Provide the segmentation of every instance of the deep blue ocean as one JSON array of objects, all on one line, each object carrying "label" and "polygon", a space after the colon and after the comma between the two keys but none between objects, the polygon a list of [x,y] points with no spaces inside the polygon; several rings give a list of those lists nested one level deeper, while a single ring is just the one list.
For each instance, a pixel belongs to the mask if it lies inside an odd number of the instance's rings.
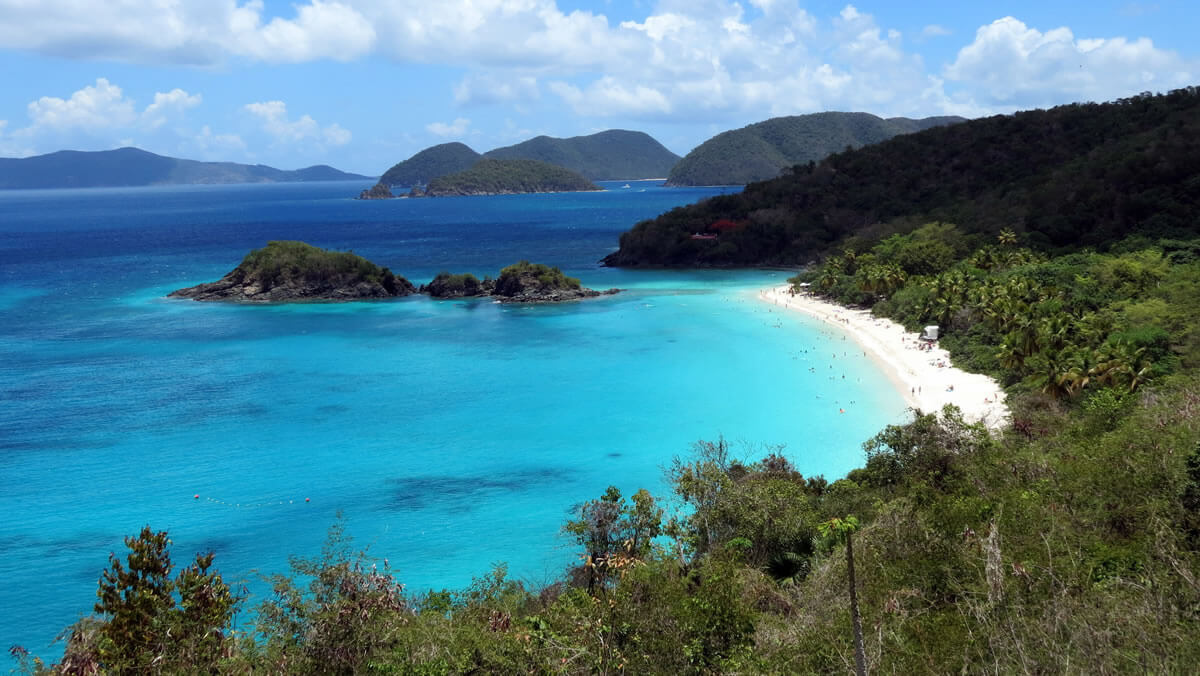
[{"label": "deep blue ocean", "polygon": [[[170,531],[177,565],[210,549],[223,576],[261,594],[260,573],[286,572],[289,555],[315,556],[340,511],[355,544],[388,561],[411,591],[462,586],[504,561],[511,575],[537,586],[558,576],[578,553],[559,532],[573,505],[597,497],[612,483],[628,494],[643,486],[666,498],[663,468],[696,440],[726,437],[749,460],[780,444],[804,474],[836,478],[864,462],[861,442],[903,415],[904,401],[851,343],[755,299],[755,290],[785,280],[786,271],[633,271],[602,268],[598,262],[634,222],[722,191],[637,184],[608,183],[602,193],[368,201],[349,199],[367,185],[339,183],[0,192],[0,581],[0,647],[18,644],[45,656],[56,633],[91,610],[99,576],[111,553],[144,525]],[[441,270],[490,274],[522,258],[559,266],[591,287],[628,289],[617,296],[560,305],[525,306],[412,297],[389,302],[239,306],[164,299],[169,290],[221,277],[249,251],[273,239],[299,239],[323,247],[354,251],[420,284]]]}]

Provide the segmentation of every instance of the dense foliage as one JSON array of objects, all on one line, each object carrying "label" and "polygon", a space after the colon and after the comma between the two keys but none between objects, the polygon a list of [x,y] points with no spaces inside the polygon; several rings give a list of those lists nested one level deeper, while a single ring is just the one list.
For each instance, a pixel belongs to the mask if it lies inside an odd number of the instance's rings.
[{"label": "dense foliage", "polygon": [[421,291],[428,294],[434,298],[449,298],[477,296],[488,293],[491,286],[490,279],[487,286],[471,273],[464,273],[452,274],[446,271],[438,273],[430,283],[421,287]]},{"label": "dense foliage", "polygon": [[516,296],[532,292],[544,292],[559,289],[581,289],[580,279],[567,276],[557,267],[551,267],[544,264],[521,261],[515,264],[503,268],[495,281],[494,294],[502,296]]},{"label": "dense foliage", "polygon": [[[1196,233],[1200,206],[1200,89],[1188,88],[1161,95],[1144,95],[1107,104],[1076,104],[938,127],[829,157],[822,162],[794,167],[790,175],[747,186],[741,194],[718,196],[641,223],[620,237],[620,249],[605,260],[613,265],[705,265],[804,264],[838,241],[857,232],[878,238],[936,220],[958,223],[976,244],[992,239],[1003,227],[1012,229],[1036,250],[1049,251],[1106,246],[1129,235],[1186,238]],[[712,239],[692,238],[723,219],[739,225]]]},{"label": "dense foliage", "polygon": [[535,160],[509,160],[481,159],[467,170],[433,179],[424,192],[429,196],[533,193],[601,190],[596,185],[574,171]]},{"label": "dense foliage", "polygon": [[410,186],[423,185],[438,177],[467,170],[482,157],[469,147],[459,142],[451,142],[430,147],[391,167],[380,178],[380,183],[389,186]]},{"label": "dense foliage", "polygon": [[719,134],[696,147],[674,166],[668,177],[668,185],[739,185],[776,178],[785,168],[820,160],[835,152],[887,140],[899,134],[911,133],[936,126],[961,122],[965,118],[951,117],[934,117],[915,120],[904,118],[883,119],[867,113],[824,112],[809,115],[778,117]]},{"label": "dense foliage", "polygon": [[496,149],[485,153],[486,157],[497,159],[524,159],[537,160],[576,171],[591,180],[625,180],[666,177],[678,160],[678,156],[668,150],[652,137],[642,132],[619,130],[608,130],[597,134],[563,139],[540,136],[516,145]]},{"label": "dense foliage", "polygon": [[253,250],[246,255],[235,271],[242,279],[257,282],[267,289],[284,284],[309,281],[327,282],[334,279],[340,284],[362,282],[377,283],[393,294],[399,291],[411,292],[415,288],[409,281],[392,273],[388,268],[379,266],[351,252],[327,251],[300,241],[270,241],[265,247]]},{"label": "dense foliage", "polygon": [[0,189],[30,189],[141,186],[168,184],[213,184],[236,183],[289,182],[365,179],[365,176],[343,172],[326,165],[319,165],[297,170],[282,170],[263,165],[249,165],[230,162],[205,162],[162,156],[132,147],[101,151],[64,151],[22,158],[0,158]]},{"label": "dense foliage", "polygon": [[869,247],[863,238],[855,238],[849,248],[793,280],[843,303],[872,306],[876,314],[895,319],[912,329],[936,323],[958,364],[996,376],[1004,384],[1058,398],[1080,398],[1102,389],[1114,406],[1152,379],[1200,365],[1192,361],[1200,351],[1200,240],[1163,240],[1152,245],[1130,240],[1105,254],[1088,251],[1049,259],[1017,245],[1017,235],[1008,229],[1001,232],[996,243],[966,254],[967,237],[955,226],[933,222],[905,235],[891,235]]}]

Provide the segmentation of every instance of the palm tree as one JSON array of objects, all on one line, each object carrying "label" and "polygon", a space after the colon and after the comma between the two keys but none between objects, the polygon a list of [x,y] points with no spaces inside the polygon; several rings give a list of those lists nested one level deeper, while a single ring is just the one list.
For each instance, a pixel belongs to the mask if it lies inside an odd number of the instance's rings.
[{"label": "palm tree", "polygon": [[998,243],[1004,246],[1014,246],[1017,242],[1017,237],[1014,231],[1009,228],[1003,228],[997,236]]},{"label": "palm tree", "polygon": [[855,655],[855,670],[856,676],[866,676],[866,663],[860,610],[858,604],[853,553],[852,534],[858,529],[859,521],[855,516],[851,515],[844,518],[834,518],[818,524],[818,531],[825,538],[837,541],[844,540],[846,546],[847,568],[851,615]]},{"label": "palm tree", "polygon": [[1128,341],[1120,340],[1103,347],[1103,355],[1096,368],[1102,382],[1114,386],[1128,388],[1128,392],[1133,392],[1148,380],[1152,374],[1153,365],[1145,356],[1145,347],[1136,347]]},{"label": "palm tree", "polygon": [[1064,363],[1066,370],[1059,375],[1058,384],[1065,388],[1068,395],[1075,396],[1089,385],[1093,378],[1097,377],[1097,355],[1094,350],[1084,347],[1069,349],[1067,358]]}]

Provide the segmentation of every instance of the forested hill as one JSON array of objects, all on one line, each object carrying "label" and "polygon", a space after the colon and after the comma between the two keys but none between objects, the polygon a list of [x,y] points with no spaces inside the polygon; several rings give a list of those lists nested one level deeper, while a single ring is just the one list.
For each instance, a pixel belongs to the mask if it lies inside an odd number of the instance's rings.
[{"label": "forested hill", "polygon": [[478,161],[468,170],[440,177],[431,181],[424,192],[425,196],[456,196],[589,191],[601,189],[578,173],[565,168],[533,160],[501,160],[485,158]]},{"label": "forested hill", "polygon": [[679,158],[646,133],[623,130],[608,130],[597,134],[563,139],[540,136],[516,145],[496,149],[485,153],[486,157],[497,159],[528,159],[541,161],[574,170],[592,180],[623,180],[666,177]]},{"label": "forested hill", "polygon": [[689,152],[672,170],[668,178],[668,185],[683,186],[708,185],[738,185],[778,177],[783,169],[798,164],[821,160],[832,153],[883,141],[898,135],[965,121],[960,117],[933,117],[916,120],[905,118],[882,118],[863,112],[824,112],[815,114],[774,118],[739,129],[721,133]]},{"label": "forested hill", "polygon": [[901,136],[862,149],[835,154],[818,164],[797,165],[784,177],[748,185],[742,193],[711,198],[640,223],[620,238],[620,249],[604,259],[610,266],[667,265],[672,266],[794,264],[807,263],[834,243],[856,233],[875,239],[934,220],[953,222],[970,235],[992,235],[1010,227],[1036,248],[1047,250],[1107,245],[1134,234],[1152,237],[1191,237],[1200,229],[1200,89],[1190,87],[1162,95],[1143,95],[1106,104],[1077,104],[982,119]]},{"label": "forested hill", "polygon": [[106,151],[64,151],[24,158],[0,158],[0,189],[86,188],[91,187],[128,187],[167,184],[213,184],[342,180],[362,180],[370,177],[343,172],[325,165],[319,165],[298,170],[281,170],[263,165],[248,165],[229,162],[205,162],[162,156],[132,147]]},{"label": "forested hill", "polygon": [[441,176],[467,170],[477,162],[482,156],[464,144],[457,142],[451,142],[430,147],[419,152],[408,159],[394,165],[383,174],[379,182],[388,186],[410,186],[423,185]]}]

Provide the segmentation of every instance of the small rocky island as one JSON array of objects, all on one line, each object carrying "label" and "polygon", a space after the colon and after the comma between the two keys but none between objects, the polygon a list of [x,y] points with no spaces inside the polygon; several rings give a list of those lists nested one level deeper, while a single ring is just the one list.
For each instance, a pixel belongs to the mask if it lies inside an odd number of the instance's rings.
[{"label": "small rocky island", "polygon": [[583,287],[579,279],[567,276],[559,268],[524,261],[503,268],[495,280],[488,277],[481,281],[470,273],[462,274],[440,273],[427,285],[421,287],[420,291],[438,299],[476,297],[490,297],[501,302],[554,302],[574,300],[618,293],[618,289],[599,291]]},{"label": "small rocky island", "polygon": [[395,198],[388,185],[380,182],[370,188],[362,191],[356,199],[365,200],[392,199]]},{"label": "small rocky island", "polygon": [[346,301],[390,298],[409,295],[417,290],[408,280],[353,253],[329,251],[298,241],[271,241],[263,248],[251,251],[236,268],[217,281],[174,291],[167,297],[188,298],[200,301],[253,302]]},{"label": "small rocky island", "polygon": [[306,302],[326,302],[387,299],[424,292],[434,298],[490,297],[499,301],[533,303],[567,301],[616,293],[618,288],[601,292],[583,287],[579,279],[567,276],[559,268],[522,261],[501,270],[497,278],[486,277],[482,281],[471,274],[440,273],[427,285],[417,288],[406,279],[353,253],[326,250],[298,241],[271,241],[265,247],[251,251],[239,265],[219,280],[173,291],[167,297],[211,301],[258,303]]}]

